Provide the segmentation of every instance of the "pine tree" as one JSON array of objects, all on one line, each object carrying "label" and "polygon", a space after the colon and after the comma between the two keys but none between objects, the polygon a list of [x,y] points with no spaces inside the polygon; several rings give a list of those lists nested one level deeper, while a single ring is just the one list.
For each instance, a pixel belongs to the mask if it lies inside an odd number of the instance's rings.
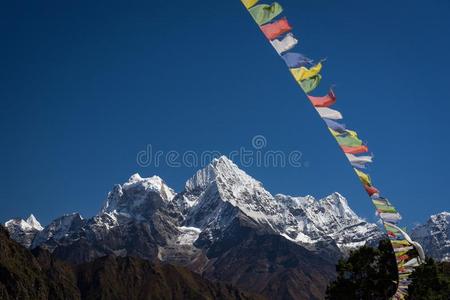
[{"label": "pine tree", "polygon": [[369,299],[373,300],[382,299],[388,299],[396,292],[396,282],[398,278],[395,259],[389,240],[384,240],[379,243],[378,249],[365,246],[351,252],[350,256],[346,259],[341,259],[336,266],[337,276],[336,280],[328,286],[326,294],[326,299],[332,300],[345,299],[352,300]]},{"label": "pine tree", "polygon": [[432,258],[428,258],[425,264],[423,264],[416,269],[411,276],[412,282],[409,288],[409,299],[412,300],[446,300],[450,299],[450,263],[436,263]]}]

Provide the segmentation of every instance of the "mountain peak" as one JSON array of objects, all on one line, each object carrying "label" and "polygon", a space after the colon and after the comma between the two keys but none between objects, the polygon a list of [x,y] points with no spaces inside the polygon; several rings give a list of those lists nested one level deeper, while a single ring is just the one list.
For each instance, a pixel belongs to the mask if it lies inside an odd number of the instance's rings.
[{"label": "mountain peak", "polygon": [[136,174],[131,175],[129,179],[128,178],[128,182],[137,182],[142,180],[142,178],[139,173],[134,173]]},{"label": "mountain peak", "polygon": [[332,194],[320,200],[320,201],[324,202],[328,202],[331,204],[341,207],[345,209],[350,209],[348,203],[347,199],[339,193],[337,192],[333,192]]},{"label": "mountain peak", "polygon": [[172,189],[167,186],[161,177],[155,175],[151,177],[146,178],[142,178],[137,172],[129,178],[127,182],[122,185],[122,188],[126,190],[132,188],[141,187],[146,190],[151,190],[156,192],[163,193],[165,200],[170,201],[173,197],[175,193]]},{"label": "mountain peak", "polygon": [[106,213],[117,213],[127,217],[144,218],[143,213],[145,214],[144,211],[150,211],[157,207],[161,206],[163,202],[167,203],[173,199],[176,193],[170,187],[166,185],[162,178],[156,175],[151,177],[145,178],[141,177],[138,173],[134,173],[125,183],[115,185],[112,191],[108,193],[107,198],[99,214],[100,215]]},{"label": "mountain peak", "polygon": [[4,224],[7,228],[9,227],[16,226],[20,228],[21,230],[26,231],[40,231],[44,229],[34,216],[32,213],[27,220],[16,218],[18,219],[12,219],[8,221]]},{"label": "mountain peak", "polygon": [[188,180],[185,185],[185,190],[191,192],[198,190],[203,190],[207,188],[210,184],[220,178],[219,181],[223,183],[229,182],[230,184],[234,184],[238,182],[245,184],[246,183],[259,183],[254,179],[246,173],[240,169],[237,165],[225,156],[221,156],[213,159],[211,163],[204,168],[197,171],[195,175]]},{"label": "mountain peak", "polygon": [[221,157],[215,158],[213,159],[211,163],[214,164],[221,164],[219,163],[228,164],[236,165],[229,159],[228,158],[228,157],[224,155],[219,156]]},{"label": "mountain peak", "polygon": [[37,230],[41,231],[43,228],[38,220],[37,220],[33,214],[30,214],[30,215],[26,221],[28,224]]}]

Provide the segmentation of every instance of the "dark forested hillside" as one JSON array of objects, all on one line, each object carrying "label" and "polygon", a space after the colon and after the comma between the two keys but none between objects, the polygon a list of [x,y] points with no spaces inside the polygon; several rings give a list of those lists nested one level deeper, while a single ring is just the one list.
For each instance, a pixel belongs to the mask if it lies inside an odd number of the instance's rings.
[{"label": "dark forested hillside", "polygon": [[154,264],[140,258],[107,256],[82,265],[74,266],[54,258],[47,250],[36,249],[32,252],[11,240],[6,230],[0,226],[0,299],[28,299],[32,300],[49,299],[191,299],[262,299],[262,297],[247,295],[227,284],[211,282],[184,268],[168,265]]}]

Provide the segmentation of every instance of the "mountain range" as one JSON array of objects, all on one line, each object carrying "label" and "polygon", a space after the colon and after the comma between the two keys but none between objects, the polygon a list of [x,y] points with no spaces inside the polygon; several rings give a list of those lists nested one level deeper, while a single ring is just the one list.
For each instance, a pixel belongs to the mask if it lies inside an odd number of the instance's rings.
[{"label": "mountain range", "polygon": [[[137,174],[132,175],[127,182],[114,186],[99,212],[92,218],[84,219],[77,213],[61,216],[43,228],[32,215],[26,220],[14,219],[4,223],[12,238],[27,248],[48,250],[54,257],[76,265],[91,263],[102,257],[136,257],[154,262],[161,262],[183,267],[200,274],[209,280],[229,283],[247,292],[260,294],[273,299],[322,299],[327,284],[335,275],[334,266],[337,260],[351,250],[366,244],[373,244],[385,236],[376,225],[367,222],[354,213],[343,196],[336,193],[317,201],[313,196],[297,197],[279,194],[273,195],[265,189],[261,183],[248,175],[223,155],[215,160],[188,179],[183,190],[177,194],[158,176],[143,178]],[[416,239],[425,242],[425,247],[429,254],[442,259],[448,258],[450,245],[448,237],[449,228],[448,217],[435,217],[436,221],[417,228],[413,234]],[[430,239],[428,233],[432,229],[434,238]]]}]

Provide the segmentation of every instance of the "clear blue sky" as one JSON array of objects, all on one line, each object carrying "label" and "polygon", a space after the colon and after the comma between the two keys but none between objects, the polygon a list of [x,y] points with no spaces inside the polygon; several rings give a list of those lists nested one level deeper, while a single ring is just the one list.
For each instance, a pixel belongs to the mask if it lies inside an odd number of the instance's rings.
[{"label": "clear blue sky", "polygon": [[[301,168],[243,168],[263,183],[270,192],[322,197],[336,190],[346,196],[355,210],[370,220],[374,220],[372,205],[342,154],[284,65],[259,31],[239,1],[3,1],[0,10],[2,46],[0,50],[0,124],[2,145],[0,149],[0,221],[33,213],[45,224],[60,214],[77,211],[88,217],[96,213],[113,184],[123,182],[136,171],[143,176],[159,175],[178,192],[197,168],[138,167],[135,155],[150,143],[158,151],[217,150],[227,153],[242,146],[249,147],[253,136],[260,134],[268,139],[267,149],[287,151],[299,150],[310,166]],[[450,209],[448,191],[450,108],[449,70],[450,66],[450,1],[305,1],[283,0],[282,4],[300,42],[300,51],[314,58],[327,57],[320,92],[324,92],[329,84],[337,84],[338,108],[344,115],[346,124],[357,130],[375,155],[375,162],[370,170],[375,183],[403,214],[407,225],[425,221],[430,214]]]}]

